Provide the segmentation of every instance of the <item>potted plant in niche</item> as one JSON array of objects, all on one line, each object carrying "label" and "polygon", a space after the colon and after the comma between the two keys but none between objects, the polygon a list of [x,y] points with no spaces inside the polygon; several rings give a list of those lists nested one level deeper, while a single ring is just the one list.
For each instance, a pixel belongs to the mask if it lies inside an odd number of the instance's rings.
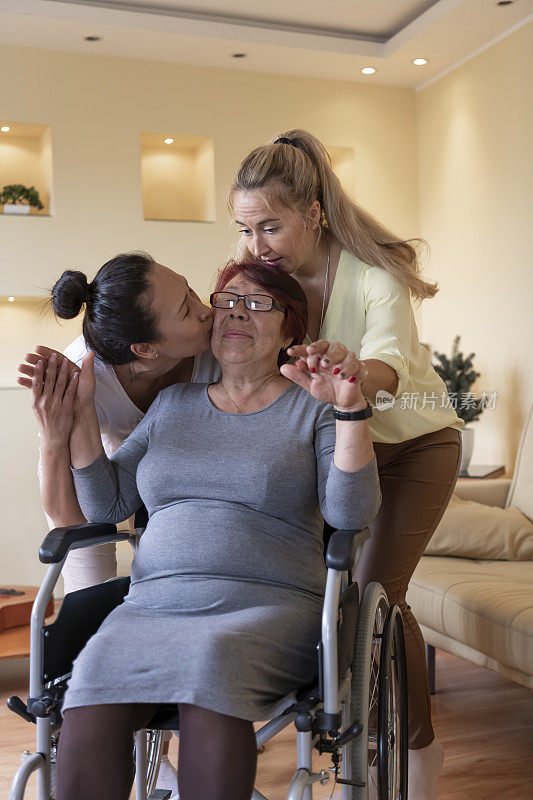
[{"label": "potted plant in niche", "polygon": [[0,195],[0,203],[4,205],[4,214],[29,214],[31,206],[39,210],[43,210],[44,206],[37,191],[34,186],[28,187],[21,184],[12,184],[4,186]]},{"label": "potted plant in niche", "polygon": [[459,474],[467,472],[472,453],[474,440],[474,428],[469,424],[478,420],[484,409],[483,400],[475,398],[472,392],[472,385],[481,375],[473,369],[474,352],[466,357],[459,350],[460,336],[456,336],[453,343],[451,358],[435,351],[434,355],[437,360],[434,367],[438,375],[444,380],[452,403],[459,417],[466,423],[462,433],[462,456]]}]

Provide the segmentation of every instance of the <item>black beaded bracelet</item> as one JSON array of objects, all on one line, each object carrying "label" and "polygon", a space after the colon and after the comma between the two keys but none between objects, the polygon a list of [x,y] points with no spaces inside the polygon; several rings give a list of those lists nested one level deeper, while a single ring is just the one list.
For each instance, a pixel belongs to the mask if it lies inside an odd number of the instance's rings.
[{"label": "black beaded bracelet", "polygon": [[367,407],[363,409],[358,411],[348,412],[344,412],[334,409],[334,418],[338,420],[349,421],[355,421],[364,420],[372,417],[373,412],[370,404],[367,399]]}]

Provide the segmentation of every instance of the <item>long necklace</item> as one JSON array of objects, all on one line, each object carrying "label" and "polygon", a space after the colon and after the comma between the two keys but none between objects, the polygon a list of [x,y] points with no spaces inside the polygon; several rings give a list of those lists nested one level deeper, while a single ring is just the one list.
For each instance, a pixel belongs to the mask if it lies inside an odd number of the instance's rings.
[{"label": "long necklace", "polygon": [[[239,413],[244,413],[239,409],[229,393],[222,379],[220,379],[220,383],[222,386],[228,398],[238,414]],[[248,400],[255,394],[265,385],[270,381],[276,379],[279,375],[273,375],[275,376],[270,376],[266,379],[253,391]]]},{"label": "long necklace", "polygon": [[319,328],[319,337],[322,326],[324,318],[325,312],[325,306],[327,293],[329,272],[330,260],[330,243],[328,239],[327,246],[328,244],[327,254],[327,258],[325,279],[324,286],[322,302],[322,307]]}]

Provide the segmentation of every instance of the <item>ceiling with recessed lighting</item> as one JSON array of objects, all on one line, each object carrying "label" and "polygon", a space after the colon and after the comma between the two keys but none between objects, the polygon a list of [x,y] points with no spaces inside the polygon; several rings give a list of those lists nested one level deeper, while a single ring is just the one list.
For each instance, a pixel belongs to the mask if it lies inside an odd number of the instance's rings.
[{"label": "ceiling with recessed lighting", "polygon": [[[171,0],[51,0],[0,0],[0,43],[78,52],[185,63],[206,66],[420,88],[509,33],[533,20],[533,0],[519,0],[501,7],[496,0],[322,0],[245,0],[197,0],[184,3]],[[416,67],[412,61],[424,57],[429,63]],[[371,66],[376,71],[365,75],[360,71]],[[100,37],[100,41],[88,41],[86,37]]]}]

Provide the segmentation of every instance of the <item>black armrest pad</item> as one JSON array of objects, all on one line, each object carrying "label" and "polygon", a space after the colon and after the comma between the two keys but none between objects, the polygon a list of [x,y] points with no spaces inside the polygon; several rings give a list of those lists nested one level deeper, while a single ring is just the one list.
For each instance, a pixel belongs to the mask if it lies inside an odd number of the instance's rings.
[{"label": "black armrest pad", "polygon": [[81,546],[89,546],[106,542],[114,542],[128,539],[130,534],[126,532],[117,532],[115,524],[103,523],[86,523],[77,525],[53,529],[46,536],[39,550],[39,558],[42,563],[52,564],[61,562],[68,552],[74,545]]},{"label": "black armrest pad", "polygon": [[330,538],[326,555],[326,566],[337,571],[345,571],[351,569],[354,563],[357,548],[370,538],[370,532],[368,527],[360,531],[352,530],[339,530],[334,532]]},{"label": "black armrest pad", "polygon": [[148,512],[145,506],[143,504],[135,513],[134,521],[134,525],[135,529],[142,528],[146,528],[148,523]]}]

